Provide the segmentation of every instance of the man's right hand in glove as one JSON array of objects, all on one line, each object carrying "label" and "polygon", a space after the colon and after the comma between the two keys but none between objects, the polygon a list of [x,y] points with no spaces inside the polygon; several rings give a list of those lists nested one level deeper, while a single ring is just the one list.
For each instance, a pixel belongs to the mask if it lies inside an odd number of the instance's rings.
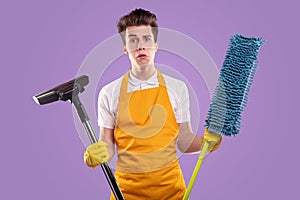
[{"label": "man's right hand in glove", "polygon": [[84,153],[84,161],[86,165],[90,167],[95,168],[100,165],[109,160],[109,155],[107,145],[108,147],[107,143],[106,143],[102,141],[92,144],[89,146],[88,147]]}]

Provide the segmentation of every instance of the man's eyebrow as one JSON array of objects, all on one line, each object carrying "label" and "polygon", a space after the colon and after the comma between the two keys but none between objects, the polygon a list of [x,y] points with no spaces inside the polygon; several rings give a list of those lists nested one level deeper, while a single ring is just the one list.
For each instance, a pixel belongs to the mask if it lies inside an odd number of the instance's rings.
[{"label": "man's eyebrow", "polygon": [[128,37],[136,37],[138,35],[134,34],[129,34]]},{"label": "man's eyebrow", "polygon": [[[137,35],[135,34],[129,34],[128,37],[137,37]],[[153,37],[150,35],[143,35],[143,37]]]}]

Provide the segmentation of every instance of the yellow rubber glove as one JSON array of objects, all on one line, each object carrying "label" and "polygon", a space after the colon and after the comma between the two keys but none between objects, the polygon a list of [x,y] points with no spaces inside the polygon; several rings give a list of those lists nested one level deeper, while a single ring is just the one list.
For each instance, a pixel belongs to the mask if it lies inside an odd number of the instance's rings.
[{"label": "yellow rubber glove", "polygon": [[107,147],[107,143],[106,143],[102,141],[89,145],[84,153],[84,161],[86,165],[90,167],[95,168],[100,165],[109,160],[109,155]]},{"label": "yellow rubber glove", "polygon": [[204,137],[203,135],[201,142],[201,147],[203,146],[205,141],[208,141],[209,142],[209,146],[208,150],[211,152],[219,148],[222,140],[222,136],[219,134],[212,132],[207,129],[205,129],[204,133]]}]

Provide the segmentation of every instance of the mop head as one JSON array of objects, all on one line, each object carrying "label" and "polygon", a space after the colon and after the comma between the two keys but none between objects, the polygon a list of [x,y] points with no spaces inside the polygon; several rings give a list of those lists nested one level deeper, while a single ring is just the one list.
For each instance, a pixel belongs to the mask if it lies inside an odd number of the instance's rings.
[{"label": "mop head", "polygon": [[239,34],[235,34],[230,40],[230,42],[223,65],[221,69],[217,85],[213,95],[207,117],[205,126],[210,131],[227,136],[235,135],[239,133],[241,122],[241,114],[248,101],[247,97],[257,66],[257,55],[260,47],[263,45],[264,41],[260,38],[247,38]]}]

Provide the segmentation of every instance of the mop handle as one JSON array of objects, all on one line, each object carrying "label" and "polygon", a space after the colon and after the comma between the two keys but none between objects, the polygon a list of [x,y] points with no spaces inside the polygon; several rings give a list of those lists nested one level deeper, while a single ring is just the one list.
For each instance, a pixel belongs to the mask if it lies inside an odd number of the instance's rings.
[{"label": "mop handle", "polygon": [[190,194],[195,181],[201,166],[204,158],[209,146],[209,142],[207,141],[206,140],[203,146],[202,150],[200,154],[197,162],[195,167],[191,178],[189,182],[188,187],[183,198],[183,200],[188,200]]}]

